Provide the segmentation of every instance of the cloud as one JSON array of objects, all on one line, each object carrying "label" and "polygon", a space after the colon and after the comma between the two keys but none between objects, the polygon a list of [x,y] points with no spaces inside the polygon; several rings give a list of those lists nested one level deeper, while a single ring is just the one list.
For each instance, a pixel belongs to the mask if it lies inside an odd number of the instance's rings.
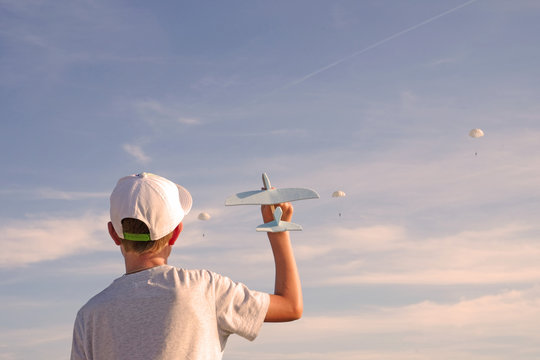
[{"label": "cloud", "polygon": [[103,192],[84,192],[68,191],[58,190],[50,188],[39,188],[37,189],[8,189],[0,190],[0,194],[5,196],[14,195],[21,197],[22,196],[26,196],[31,198],[47,200],[82,200],[103,198],[107,198],[109,195],[109,193]]},{"label": "cloud", "polygon": [[2,246],[3,250],[0,255],[0,267],[11,267],[22,266],[34,263],[58,259],[86,251],[92,252],[108,248],[102,243],[107,239],[106,226],[109,217],[105,214],[94,214],[88,213],[77,217],[68,217],[28,218],[24,220],[16,220],[0,225],[0,231],[2,235]]},{"label": "cloud", "polygon": [[146,165],[149,161],[150,163],[151,158],[145,154],[141,147],[137,145],[128,144],[124,144],[123,147],[124,151],[135,158],[138,161]]},{"label": "cloud", "polygon": [[448,57],[444,58],[439,58],[432,61],[428,63],[428,66],[436,67],[442,65],[451,64],[455,64],[461,62],[461,58],[455,57]]},{"label": "cloud", "polygon": [[421,27],[435,21],[472,4],[478,0],[469,0],[457,6],[442,12],[425,20],[391,35],[364,48],[342,58],[337,60],[332,63],[318,69],[298,79],[287,84],[278,90],[286,89],[298,85],[311,78],[330,69],[339,65],[344,62],[356,57],[404,35]]},{"label": "cloud", "polygon": [[175,106],[166,104],[165,103],[150,99],[151,100],[143,100],[135,102],[134,106],[137,113],[141,119],[154,126],[161,125],[181,124],[188,125],[197,125],[201,124],[201,120],[190,116],[186,116],[185,112]]},{"label": "cloud", "polygon": [[[302,270],[304,284],[316,287],[364,284],[419,284],[428,285],[534,283],[540,280],[540,266],[536,263],[540,255],[540,229],[534,216],[539,196],[540,158],[537,150],[539,133],[529,129],[492,129],[484,139],[482,152],[476,158],[466,128],[460,138],[445,146],[445,152],[432,155],[428,149],[441,147],[441,137],[435,136],[420,140],[422,146],[412,146],[407,142],[394,142],[386,149],[361,155],[352,149],[314,153],[312,158],[296,152],[286,156],[270,156],[264,160],[275,185],[304,186],[316,189],[321,195],[321,199],[295,203],[294,221],[304,225],[304,232],[292,234],[295,251]],[[205,253],[203,261],[224,270],[234,278],[252,280],[273,267],[270,255],[253,240],[258,236],[247,231],[261,223],[257,211],[243,208],[225,211],[204,224],[212,236],[206,238],[205,247],[217,246],[220,254]],[[199,264],[197,237],[194,233],[194,241],[181,252],[183,256],[191,256],[190,263]],[[338,187],[347,192],[347,197],[337,201],[329,196]],[[251,268],[252,264],[258,264],[250,274],[245,274],[245,268]],[[243,168],[258,168],[257,164],[248,164]],[[294,164],[294,168],[283,167],[283,163]]]},{"label": "cloud", "polygon": [[302,263],[308,286],[367,284],[428,284],[432,285],[475,284],[532,283],[540,281],[540,267],[536,261],[540,256],[540,246],[536,240],[540,229],[532,225],[518,224],[501,224],[495,227],[482,230],[465,230],[451,235],[422,238],[400,226],[376,226],[349,228],[339,228],[330,230],[316,229],[308,244],[299,243],[295,244],[297,258]]},{"label": "cloud", "polygon": [[[540,255],[540,228],[537,224],[535,211],[540,194],[540,157],[537,150],[540,133],[531,129],[493,128],[485,136],[479,156],[474,156],[473,139],[468,138],[469,127],[450,135],[443,131],[432,136],[412,134],[412,141],[391,141],[386,149],[363,153],[350,148],[316,152],[308,156],[302,153],[291,153],[286,156],[270,154],[263,162],[275,186],[303,186],[313,188],[321,194],[321,199],[297,202],[293,220],[304,226],[304,232],[292,234],[294,247],[302,272],[304,284],[311,287],[344,286],[363,284],[404,284],[439,285],[533,283],[540,280],[540,266],[536,263]],[[223,211],[204,224],[209,235],[202,241],[201,232],[190,234],[191,223],[186,229],[180,262],[198,266],[209,264],[215,269],[221,269],[233,278],[250,281],[266,278],[268,269],[273,268],[271,255],[265,245],[265,237],[252,232],[254,227],[260,224],[258,209],[242,207]],[[212,188],[214,198],[257,187],[258,177],[252,185],[222,187],[220,192]],[[260,168],[260,160],[238,164],[239,174]],[[332,199],[329,195],[339,187],[348,193],[345,199]],[[213,247],[220,250],[213,253],[207,249]],[[246,274],[245,268],[254,269]]]},{"label": "cloud", "polygon": [[304,138],[309,136],[307,131],[305,129],[295,128],[281,128],[277,129],[266,130],[256,131],[244,131],[224,132],[214,135],[217,136],[230,138],[237,137],[244,137],[263,138],[273,136],[279,136],[280,138],[289,137]]},{"label": "cloud", "polygon": [[[521,291],[509,290],[451,303],[439,303],[428,301],[398,307],[366,307],[341,314],[337,308],[332,310],[330,314],[305,316],[299,321],[289,324],[265,324],[257,340],[257,358],[312,359],[378,359],[393,360],[416,359],[507,359],[511,356],[522,359],[534,359],[540,352],[538,313],[540,313],[540,288],[536,286]],[[256,347],[246,343],[237,342],[230,345],[228,354],[233,358],[247,349]]]},{"label": "cloud", "polygon": [[223,77],[219,76],[205,75],[191,85],[191,88],[198,91],[203,91],[208,92],[209,89],[214,90],[216,89],[221,90],[230,88],[236,85],[238,85],[239,81],[236,76],[231,76]]},{"label": "cloud", "polygon": [[[308,287],[321,288],[336,286],[343,287],[361,285],[445,285],[532,284],[540,282],[540,245],[537,240],[540,228],[531,224],[509,223],[483,229],[464,230],[449,234],[427,236],[415,230],[397,225],[374,225],[350,227],[338,227],[325,223],[318,226],[304,224],[304,232],[291,234],[296,258],[301,270],[303,284]],[[177,249],[173,251],[171,262],[194,267],[209,267],[241,281],[256,282],[258,286],[264,286],[274,266],[265,240],[265,236],[246,230],[259,224],[258,220],[250,218],[239,225],[233,222],[218,225],[208,222],[194,228],[194,224],[188,224]]]},{"label": "cloud", "polygon": [[74,192],[64,191],[47,188],[37,189],[36,193],[39,198],[46,199],[69,200],[83,200],[97,198],[107,198],[109,195],[109,193],[103,192]]},{"label": "cloud", "polygon": [[181,117],[177,119],[177,123],[178,122],[182,124],[191,125],[196,125],[201,123],[199,119],[193,118]]},{"label": "cloud", "polygon": [[[0,359],[4,360],[21,359],[21,353],[36,359],[46,354],[47,358],[63,358],[70,355],[69,354],[73,329],[73,324],[56,324],[49,326],[34,326],[30,328],[14,328],[0,329],[0,335],[2,339],[2,344],[0,347]],[[8,346],[3,344],[9,344]]]},{"label": "cloud", "polygon": [[[481,139],[472,139],[467,135],[470,128],[463,128],[462,133],[454,134],[450,137],[444,131],[427,134],[420,130],[401,141],[389,141],[387,147],[361,153],[355,148],[325,150],[308,157],[301,153],[265,159],[266,168],[282,168],[278,165],[285,162],[296,164],[284,180],[288,183],[305,184],[306,180],[323,195],[329,194],[337,188],[342,188],[349,194],[343,203],[353,205],[354,201],[361,201],[363,212],[385,211],[387,215],[400,211],[407,217],[433,208],[433,216],[453,209],[457,216],[488,204],[513,204],[518,199],[533,199],[540,196],[540,157],[537,150],[537,141],[540,132],[529,129],[485,129],[487,135]],[[485,216],[486,212],[481,212],[476,217]],[[413,102],[407,94],[408,104]],[[478,150],[478,156],[473,155]]]}]

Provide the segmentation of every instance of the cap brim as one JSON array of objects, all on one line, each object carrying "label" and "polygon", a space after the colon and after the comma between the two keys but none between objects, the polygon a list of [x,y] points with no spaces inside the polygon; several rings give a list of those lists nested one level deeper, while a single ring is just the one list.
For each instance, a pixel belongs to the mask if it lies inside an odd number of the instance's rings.
[{"label": "cap brim", "polygon": [[192,207],[192,198],[190,193],[185,188],[180,185],[176,184],[178,188],[180,204],[184,212],[184,216],[188,214],[190,211]]}]

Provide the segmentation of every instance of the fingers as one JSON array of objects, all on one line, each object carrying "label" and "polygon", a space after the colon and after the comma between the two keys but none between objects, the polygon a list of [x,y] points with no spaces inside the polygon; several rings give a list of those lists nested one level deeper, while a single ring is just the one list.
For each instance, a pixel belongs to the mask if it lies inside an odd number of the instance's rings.
[{"label": "fingers", "polygon": [[261,211],[263,219],[265,223],[269,222],[273,220],[273,209],[271,205],[262,205],[261,207]]},{"label": "fingers", "polygon": [[281,207],[283,213],[282,216],[282,220],[284,221],[288,221],[288,223],[291,219],[293,214],[293,207],[291,203],[289,202],[285,203],[283,203],[276,205]]},{"label": "fingers", "polygon": [[268,222],[274,220],[273,212],[275,207],[280,207],[282,211],[282,215],[281,220],[286,221],[290,221],[292,217],[293,211],[293,207],[291,203],[287,202],[288,203],[282,203],[271,205],[261,205],[261,211],[263,218],[264,222]]}]

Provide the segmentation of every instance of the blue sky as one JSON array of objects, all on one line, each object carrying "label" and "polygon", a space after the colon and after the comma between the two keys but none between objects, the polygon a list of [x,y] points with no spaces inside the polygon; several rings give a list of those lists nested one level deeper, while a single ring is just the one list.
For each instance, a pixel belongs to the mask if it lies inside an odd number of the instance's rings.
[{"label": "blue sky", "polygon": [[[237,192],[259,188],[261,172],[267,172],[274,186],[299,186],[317,189],[322,198],[295,203],[295,221],[303,225],[304,232],[291,234],[304,287],[305,311],[301,321],[285,324],[265,324],[255,343],[231,337],[224,359],[475,359],[537,359],[540,355],[540,228],[538,221],[540,171],[539,4],[534,0],[270,1],[187,2],[1,0],[0,5],[0,82],[2,117],[0,132],[3,176],[0,181],[2,252],[0,256],[0,359],[68,358],[74,314],[88,299],[124,273],[121,255],[106,233],[109,194],[119,177],[143,171],[158,173],[186,186],[195,198],[193,211],[185,220],[185,230],[169,262],[175,266],[212,269],[261,291],[273,291],[273,263],[265,236],[253,230],[261,222],[258,207],[223,207],[225,198]],[[482,128],[486,135],[476,140],[467,136],[471,128]],[[202,210],[213,215],[209,221],[196,220]],[[345,190],[346,198],[331,198],[333,190]]]}]

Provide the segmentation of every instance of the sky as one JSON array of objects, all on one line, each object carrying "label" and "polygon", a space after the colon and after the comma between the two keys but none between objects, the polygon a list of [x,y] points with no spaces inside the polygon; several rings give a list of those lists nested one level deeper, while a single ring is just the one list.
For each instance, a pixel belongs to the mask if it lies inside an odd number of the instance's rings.
[{"label": "sky", "polygon": [[[286,324],[264,324],[255,342],[232,336],[223,359],[284,359],[403,360],[430,359],[491,360],[540,358],[540,100],[540,2],[533,0],[383,0],[208,1],[0,0],[0,144],[2,176],[0,180],[0,232],[2,239],[0,263],[0,360],[69,358],[75,313],[87,300],[124,273],[122,256],[106,232],[109,194],[120,177],[145,171],[162,175],[188,188],[194,199],[193,211],[184,219],[184,230],[168,262],[177,267],[213,270],[260,291],[273,292],[273,261],[266,235],[254,231],[262,220],[257,206],[224,207],[225,198],[238,192],[259,189],[264,171],[275,187],[306,187],[318,191],[320,199],[294,202],[294,220],[305,229],[291,234],[304,292],[304,318]],[[472,128],[481,128],[486,136],[474,139],[468,136]],[[203,210],[213,216],[207,222],[196,219]],[[332,198],[334,190],[344,190],[346,197]]]}]

